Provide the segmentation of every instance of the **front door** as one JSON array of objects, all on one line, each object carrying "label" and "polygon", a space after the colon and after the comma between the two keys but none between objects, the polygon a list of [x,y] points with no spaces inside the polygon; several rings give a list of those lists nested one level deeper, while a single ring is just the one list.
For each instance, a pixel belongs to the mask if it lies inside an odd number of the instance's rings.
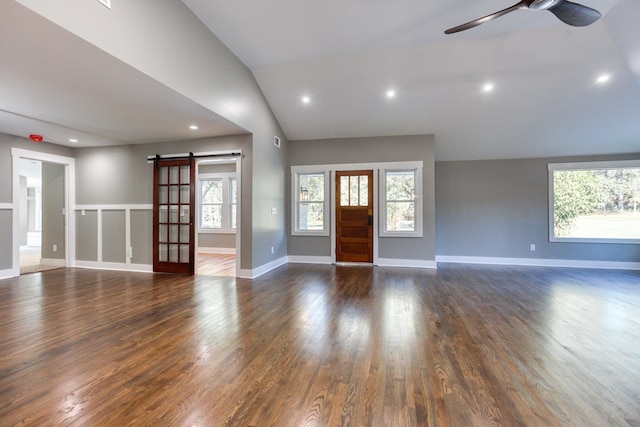
[{"label": "front door", "polygon": [[195,189],[195,160],[191,158],[172,160],[156,160],[154,164],[154,208],[153,219],[154,223],[153,238],[153,272],[161,272],[193,275],[195,271],[194,237]]},{"label": "front door", "polygon": [[363,171],[336,171],[336,262],[356,262],[373,263],[373,171],[368,169]]}]

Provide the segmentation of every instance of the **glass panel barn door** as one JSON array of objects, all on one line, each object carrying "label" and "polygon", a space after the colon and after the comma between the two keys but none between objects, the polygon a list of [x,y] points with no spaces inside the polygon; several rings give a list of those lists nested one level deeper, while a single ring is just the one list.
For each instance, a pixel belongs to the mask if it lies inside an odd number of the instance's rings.
[{"label": "glass panel barn door", "polygon": [[161,272],[193,275],[195,271],[194,237],[195,177],[195,160],[191,158],[176,160],[156,160],[154,164],[154,210],[153,217],[154,223],[153,238],[154,242],[153,267],[154,272]]}]

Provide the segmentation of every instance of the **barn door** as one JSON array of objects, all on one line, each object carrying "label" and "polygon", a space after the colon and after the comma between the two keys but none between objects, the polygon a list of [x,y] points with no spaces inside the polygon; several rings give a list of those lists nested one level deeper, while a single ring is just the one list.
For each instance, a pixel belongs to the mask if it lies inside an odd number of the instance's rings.
[{"label": "barn door", "polygon": [[154,166],[153,257],[153,272],[161,272],[193,275],[195,271],[195,259],[194,246],[195,231],[194,227],[195,201],[195,158],[165,160],[155,159]]}]

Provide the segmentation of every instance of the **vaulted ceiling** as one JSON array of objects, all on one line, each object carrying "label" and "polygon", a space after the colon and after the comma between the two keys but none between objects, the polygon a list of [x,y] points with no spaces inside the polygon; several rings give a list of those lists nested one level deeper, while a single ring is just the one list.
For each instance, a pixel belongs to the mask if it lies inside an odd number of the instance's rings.
[{"label": "vaulted ceiling", "polygon": [[[288,139],[298,140],[434,133],[438,160],[535,157],[640,152],[640,6],[637,0],[590,0],[581,3],[599,10],[604,17],[589,27],[565,26],[549,12],[517,11],[473,29],[447,36],[443,30],[509,6],[509,1],[417,0],[326,0],[318,3],[293,0],[256,1],[183,0],[186,5],[250,68]],[[38,126],[50,127],[49,141],[70,146],[67,135],[75,131],[95,145],[174,140],[192,137],[182,124],[191,118],[204,118],[208,128],[197,134],[214,136],[243,132],[238,126],[153,80],[32,13],[16,8],[12,14],[0,13],[0,131],[21,135]],[[161,128],[148,126],[149,117],[166,117]],[[83,90],[68,92],[68,80]],[[603,84],[595,81],[605,74],[609,80]],[[52,49],[51,38],[63,40]],[[123,120],[134,114],[139,120]],[[28,30],[38,24],[38,33]]]}]

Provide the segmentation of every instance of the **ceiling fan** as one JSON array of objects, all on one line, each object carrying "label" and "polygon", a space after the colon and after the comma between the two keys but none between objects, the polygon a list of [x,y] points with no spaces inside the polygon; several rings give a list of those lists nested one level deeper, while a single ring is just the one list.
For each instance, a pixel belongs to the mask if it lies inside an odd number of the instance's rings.
[{"label": "ceiling fan", "polygon": [[586,26],[592,24],[601,17],[601,13],[596,10],[583,5],[571,2],[567,0],[521,0],[520,2],[510,7],[486,16],[466,23],[446,30],[444,34],[450,34],[466,30],[472,28],[509,13],[518,10],[531,10],[535,11],[544,10],[548,10],[564,23],[573,26]]}]

